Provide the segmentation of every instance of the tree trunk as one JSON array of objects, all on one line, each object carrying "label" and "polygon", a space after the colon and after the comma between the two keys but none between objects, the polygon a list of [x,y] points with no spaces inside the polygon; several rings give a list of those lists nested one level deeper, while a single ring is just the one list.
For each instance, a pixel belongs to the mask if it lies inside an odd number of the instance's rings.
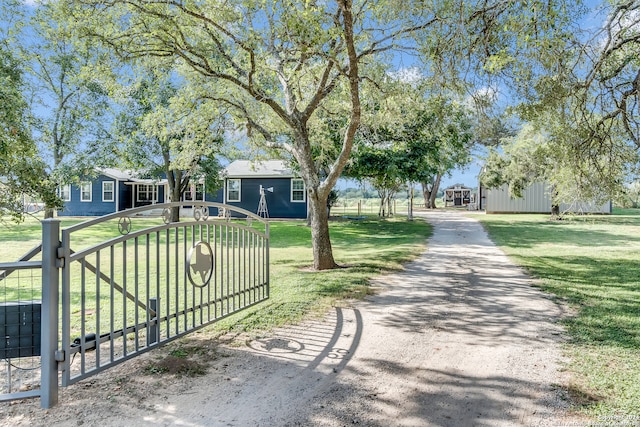
[{"label": "tree trunk", "polygon": [[[180,220],[180,207],[176,206],[171,208],[171,213],[170,218],[171,216],[170,222],[179,222]],[[179,192],[176,196],[176,192],[174,188],[172,191],[172,201],[179,201],[180,197]],[[175,200],[174,197],[178,197]]]},{"label": "tree trunk", "polygon": [[424,201],[425,203],[425,208],[430,209],[431,207],[431,184],[426,182],[421,182],[422,189]]},{"label": "tree trunk", "polygon": [[409,190],[409,195],[408,214],[407,218],[409,221],[413,221],[414,217],[413,216],[413,210],[414,194],[413,185],[414,184],[410,183]]},{"label": "tree trunk", "polygon": [[380,217],[385,217],[386,200],[387,194],[386,190],[382,189],[378,189],[378,194],[380,199],[378,215]]},{"label": "tree trunk", "polygon": [[431,182],[421,182],[422,187],[423,195],[425,202],[425,207],[428,209],[436,209],[436,200],[439,187],[441,181],[442,175],[437,174],[432,178]]},{"label": "tree trunk", "polygon": [[433,183],[430,197],[430,201],[431,209],[435,209],[437,208],[436,203],[437,193],[438,193],[441,180],[442,176],[441,174],[437,174],[435,179]]},{"label": "tree trunk", "polygon": [[[58,121],[54,122],[53,135],[53,150],[54,170],[57,170],[63,159],[63,155],[61,151],[61,147],[62,143],[58,135]],[[54,218],[56,209],[52,204],[45,201],[44,215],[44,219],[49,219]],[[57,184],[60,185],[60,183]]]},{"label": "tree trunk", "polygon": [[560,214],[560,207],[557,203],[556,201],[558,196],[558,192],[554,184],[551,191],[552,193],[552,198],[551,215],[554,216],[559,216]]},{"label": "tree trunk", "polygon": [[313,266],[315,270],[323,270],[337,268],[338,266],[333,257],[332,248],[330,239],[328,215],[327,214],[327,202],[326,198],[319,195],[317,191],[313,190],[309,192],[309,204],[311,225],[312,245],[314,262]]},{"label": "tree trunk", "polygon": [[[167,177],[169,187],[170,199],[171,202],[179,202],[181,197],[182,189],[182,172],[170,169],[168,157],[168,152],[165,155],[165,170]],[[170,222],[180,222],[180,207],[176,206],[171,208]]]},{"label": "tree trunk", "polygon": [[[170,208],[170,222],[179,222],[180,220],[180,208],[179,206],[175,206]],[[178,202],[180,201],[180,194],[179,189],[174,187],[170,189],[171,198],[171,202],[175,201]]]}]

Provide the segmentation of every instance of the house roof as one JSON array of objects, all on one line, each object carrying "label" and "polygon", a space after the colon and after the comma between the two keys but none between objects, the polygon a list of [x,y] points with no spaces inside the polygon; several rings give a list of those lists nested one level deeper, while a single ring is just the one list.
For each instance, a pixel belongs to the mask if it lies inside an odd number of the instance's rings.
[{"label": "house roof", "polygon": [[167,178],[138,178],[136,173],[132,171],[128,171],[112,168],[104,168],[99,170],[99,172],[104,175],[119,181],[125,181],[125,185],[130,185],[134,183],[153,184],[158,184],[162,185],[167,183]]},{"label": "house roof", "polygon": [[118,169],[112,168],[105,168],[97,170],[102,174],[108,176],[108,177],[120,180],[127,180],[131,179],[134,175],[131,171],[126,171]]},{"label": "house roof", "polygon": [[297,176],[293,173],[292,169],[286,166],[284,161],[280,160],[254,161],[244,160],[236,160],[228,165],[223,172],[227,178],[271,178],[275,177],[286,178],[290,178]]}]

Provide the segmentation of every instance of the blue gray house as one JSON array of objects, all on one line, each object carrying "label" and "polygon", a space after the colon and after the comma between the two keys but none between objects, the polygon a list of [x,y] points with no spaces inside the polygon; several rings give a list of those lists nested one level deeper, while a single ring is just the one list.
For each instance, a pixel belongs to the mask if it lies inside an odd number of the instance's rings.
[{"label": "blue gray house", "polygon": [[64,203],[63,209],[59,210],[58,215],[63,216],[100,216],[134,207],[145,206],[165,202],[169,193],[167,189],[168,185],[166,179],[144,179],[136,178],[134,173],[115,169],[107,168],[99,171],[98,175],[94,178],[83,181],[78,184],[67,184],[59,188],[59,194]]},{"label": "blue gray house", "polygon": [[[307,218],[307,204],[306,189],[303,180],[293,172],[291,168],[286,166],[285,162],[280,160],[258,161],[237,160],[229,164],[223,172],[224,183],[221,196],[217,201],[242,208],[272,218]],[[264,204],[261,209],[261,194],[264,194]]]},{"label": "blue gray house", "polygon": [[[286,167],[283,161],[253,161],[238,160],[229,164],[222,174],[224,184],[222,189],[206,194],[203,183],[194,183],[182,196],[182,201],[206,201],[224,203],[238,207],[273,218],[307,218],[307,206],[306,191],[303,180],[296,176],[290,168]],[[165,178],[145,179],[137,178],[134,173],[120,170],[107,168],[100,171],[96,177],[77,184],[68,184],[59,188],[59,193],[64,202],[64,207],[57,213],[61,216],[100,216],[130,208],[168,202],[169,198],[168,182]],[[264,198],[261,212],[258,213],[261,201],[261,187]],[[218,215],[217,209],[211,209],[210,215]]]}]

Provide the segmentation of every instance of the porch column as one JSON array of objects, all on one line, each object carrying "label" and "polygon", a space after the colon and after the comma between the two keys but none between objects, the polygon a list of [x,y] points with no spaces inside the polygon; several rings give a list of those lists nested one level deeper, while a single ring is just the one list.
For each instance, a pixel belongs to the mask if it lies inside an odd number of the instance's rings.
[{"label": "porch column", "polygon": [[119,187],[120,181],[118,180],[116,180],[114,185],[115,185],[114,193],[115,195],[115,212],[119,212]]}]

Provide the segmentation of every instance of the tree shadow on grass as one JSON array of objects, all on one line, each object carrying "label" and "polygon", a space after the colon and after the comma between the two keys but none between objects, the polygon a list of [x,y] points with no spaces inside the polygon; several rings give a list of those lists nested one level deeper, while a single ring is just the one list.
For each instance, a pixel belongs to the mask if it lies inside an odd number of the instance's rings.
[{"label": "tree shadow on grass", "polygon": [[601,230],[578,230],[570,223],[556,222],[520,221],[516,223],[487,221],[482,224],[496,242],[503,246],[514,248],[530,248],[543,243],[560,243],[564,245],[590,247],[604,247],[628,244],[631,237]]},{"label": "tree shadow on grass", "polygon": [[544,290],[549,291],[577,306],[579,311],[577,316],[568,317],[564,321],[578,343],[609,345],[615,347],[640,349],[640,264],[634,260],[595,260],[591,257],[565,256],[560,260],[550,257],[540,257],[535,259],[535,266],[530,269],[538,278],[547,279],[540,285]]}]

